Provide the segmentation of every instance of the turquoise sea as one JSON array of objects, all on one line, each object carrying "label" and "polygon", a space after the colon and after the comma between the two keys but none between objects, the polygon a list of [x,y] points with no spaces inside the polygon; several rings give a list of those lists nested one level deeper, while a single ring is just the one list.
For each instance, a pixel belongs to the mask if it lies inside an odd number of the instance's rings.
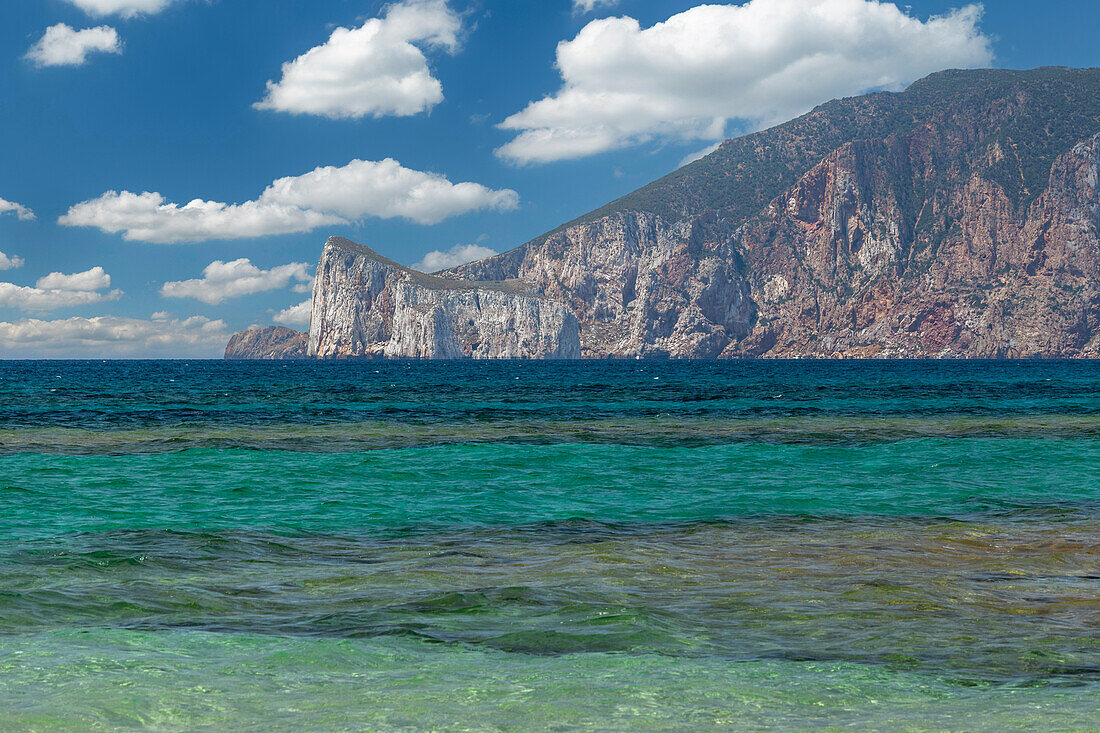
[{"label": "turquoise sea", "polygon": [[0,362],[0,731],[714,730],[1097,730],[1100,721],[1100,363],[996,362],[220,363],[222,362]]}]

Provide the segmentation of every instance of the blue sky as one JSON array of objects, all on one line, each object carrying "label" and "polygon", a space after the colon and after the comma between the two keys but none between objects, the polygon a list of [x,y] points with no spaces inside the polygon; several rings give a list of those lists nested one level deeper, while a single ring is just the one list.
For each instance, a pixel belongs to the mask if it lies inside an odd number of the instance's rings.
[{"label": "blue sky", "polygon": [[[327,236],[341,234],[412,266],[434,251],[430,264],[508,249],[677,168],[683,159],[721,139],[789,118],[834,96],[901,86],[931,71],[950,66],[1096,66],[1100,3],[997,1],[980,7],[948,2],[879,3],[872,0],[765,0],[703,8],[692,2],[636,0],[404,0],[23,0],[0,3],[0,213],[0,312],[0,357],[75,356],[217,356],[229,331],[281,321],[299,327],[310,271]],[[195,198],[207,203],[180,213]]]}]

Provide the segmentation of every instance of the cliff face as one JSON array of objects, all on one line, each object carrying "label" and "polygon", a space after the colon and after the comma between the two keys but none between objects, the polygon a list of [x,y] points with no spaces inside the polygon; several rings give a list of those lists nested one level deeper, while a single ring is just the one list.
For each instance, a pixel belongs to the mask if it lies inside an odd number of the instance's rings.
[{"label": "cliff face", "polygon": [[1100,227],[1100,70],[1043,69],[1030,72],[988,71],[938,73],[903,92],[836,101],[784,126],[728,142],[713,155],[518,249],[440,274],[449,278],[519,280],[541,294],[567,304],[579,319],[584,356],[767,357],[1094,357],[1100,355]]},{"label": "cliff face", "polygon": [[[752,296],[759,305],[759,318],[747,340],[730,344],[729,355],[760,353],[817,356],[911,356],[1026,357],[1097,356],[1100,343],[1100,251],[1097,178],[1100,135],[1077,144],[1053,162],[1045,190],[1031,202],[1019,207],[983,170],[960,171],[922,202],[916,217],[906,215],[906,202],[914,195],[911,173],[927,150],[919,137],[849,144],[836,151],[745,227],[737,243],[752,274]],[[996,163],[1005,153],[996,142],[987,149],[990,163]]]},{"label": "cliff face", "polygon": [[580,357],[578,322],[574,314],[560,303],[529,294],[515,284],[446,280],[410,270],[344,238],[332,237],[321,255],[314,287],[307,355],[323,359],[384,357],[437,359],[488,358],[570,359]]},{"label": "cliff face", "polygon": [[226,347],[224,358],[228,360],[289,360],[306,358],[307,335],[281,326],[276,326],[263,329],[254,329],[234,334]]},{"label": "cliff face", "polygon": [[752,329],[757,312],[750,296],[750,282],[742,265],[730,248],[721,248],[723,257],[704,250],[701,239],[708,236],[701,222],[668,225],[659,218],[639,211],[610,216],[554,233],[538,246],[530,246],[506,255],[457,268],[462,276],[478,279],[517,278],[551,298],[568,304],[582,324],[581,343],[584,357],[685,357],[710,358],[718,356],[732,339],[745,337]]}]

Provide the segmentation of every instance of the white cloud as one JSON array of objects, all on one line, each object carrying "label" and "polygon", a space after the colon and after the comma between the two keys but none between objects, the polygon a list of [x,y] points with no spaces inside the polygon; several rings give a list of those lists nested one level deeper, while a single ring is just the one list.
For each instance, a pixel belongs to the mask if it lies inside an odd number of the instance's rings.
[{"label": "white cloud", "polygon": [[341,118],[381,117],[386,115],[409,116],[428,110],[443,100],[442,84],[431,74],[424,52],[417,45],[442,48],[452,52],[457,49],[461,20],[448,6],[446,0],[406,0],[390,6],[383,17],[369,20],[358,29],[336,28],[327,42],[284,64],[280,82],[268,81],[266,97],[254,105],[258,109]]},{"label": "white cloud", "polygon": [[610,18],[590,21],[573,40],[558,44],[557,66],[563,81],[562,89],[507,118],[500,126],[519,135],[496,151],[499,156],[519,164],[580,157],[657,139],[714,141],[725,136],[729,120],[741,120],[759,126],[789,119],[828,99],[878,89],[896,89],[939,68],[986,66],[993,61],[990,40],[980,32],[981,5],[972,5],[921,22],[892,3],[875,0],[752,0],[742,5],[699,5],[644,30],[633,17]]},{"label": "white cloud", "polygon": [[81,292],[94,291],[109,288],[111,284],[111,278],[102,267],[96,266],[86,271],[73,274],[65,274],[58,272],[53,272],[39,279],[36,284],[37,288],[47,290],[79,291]]},{"label": "white cloud", "polygon": [[322,167],[304,175],[276,180],[255,200],[236,205],[197,199],[183,206],[168,202],[158,193],[108,192],[97,198],[74,205],[58,222],[67,226],[92,226],[109,233],[122,232],[125,240],[159,243],[199,242],[214,239],[234,239],[311,231],[319,227],[360,221],[368,217],[403,218],[422,224],[434,224],[453,216],[477,210],[511,210],[518,206],[518,195],[510,189],[493,190],[473,182],[452,183],[441,175],[408,169],[389,158],[378,162],[355,160],[342,167]]},{"label": "white cloud", "polygon": [[610,6],[616,4],[618,0],[573,0],[574,11],[584,13],[591,12],[597,8],[603,6]]},{"label": "white cloud", "polygon": [[424,272],[430,273],[451,268],[498,254],[496,250],[478,244],[469,244],[465,245],[456,245],[445,251],[435,250],[428,253],[417,263],[411,268]]},{"label": "white cloud", "polygon": [[24,259],[15,255],[8,255],[0,251],[0,271],[15,269],[22,267],[25,263]]},{"label": "white cloud", "polygon": [[274,316],[273,320],[277,323],[293,327],[304,328],[308,328],[310,321],[312,300],[307,300],[281,311]]},{"label": "white cloud", "polygon": [[167,202],[161,194],[154,192],[136,193],[109,191],[97,198],[74,205],[58,221],[64,226],[92,226],[109,233],[122,232],[125,240],[159,243],[197,242],[215,239],[234,239],[311,231],[321,226],[347,223],[342,217],[269,202],[251,201],[237,205],[196,199],[182,206]]},{"label": "white cloud", "polygon": [[120,39],[115,29],[107,26],[77,30],[63,23],[48,27],[42,38],[28,50],[25,57],[40,67],[61,66],[80,66],[86,62],[88,54],[96,52],[119,54],[122,50]]},{"label": "white cloud", "polygon": [[0,282],[0,307],[12,307],[35,312],[87,305],[118,299],[123,292],[116,290],[106,293],[86,291],[47,290],[25,286],[20,286],[5,282]]},{"label": "white cloud", "polygon": [[88,14],[96,16],[118,15],[124,18],[129,18],[144,14],[155,14],[166,8],[174,0],[67,0]]},{"label": "white cloud", "polygon": [[0,215],[7,213],[15,213],[18,219],[26,221],[35,220],[35,214],[28,208],[17,203],[0,198]]},{"label": "white cloud", "polygon": [[38,280],[35,287],[21,286],[6,282],[0,282],[0,307],[12,307],[27,311],[38,312],[117,300],[123,293],[119,290],[107,291],[111,283],[111,278],[102,268],[97,266],[87,271],[69,275],[57,272],[52,273]]},{"label": "white cloud", "polygon": [[512,190],[491,190],[479,184],[468,182],[453,184],[443,176],[404,168],[395,160],[388,158],[378,162],[355,160],[343,167],[323,167],[301,176],[283,178],[276,181],[261,195],[261,202],[270,201],[317,211],[330,212],[350,220],[361,220],[367,217],[393,218],[400,217],[422,224],[434,224],[455,215],[482,209],[511,210],[518,206],[518,195]]},{"label": "white cloud", "polygon": [[25,319],[13,322],[0,322],[0,348],[6,355],[24,358],[202,357],[221,356],[229,336],[225,322],[198,316],[182,319],[164,317],[148,320],[103,316],[88,318],[73,318],[58,320]]},{"label": "white cloud", "polygon": [[306,263],[292,263],[263,270],[255,266],[246,257],[228,262],[216,260],[203,269],[203,278],[164,283],[161,289],[161,296],[175,298],[193,298],[211,305],[219,304],[227,299],[261,292],[285,288],[294,280],[304,284],[312,281],[311,266]]}]

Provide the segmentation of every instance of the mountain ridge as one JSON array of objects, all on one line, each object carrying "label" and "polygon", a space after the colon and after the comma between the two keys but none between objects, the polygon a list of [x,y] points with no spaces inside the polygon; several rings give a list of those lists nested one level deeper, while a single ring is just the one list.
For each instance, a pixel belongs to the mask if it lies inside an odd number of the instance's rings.
[{"label": "mountain ridge", "polygon": [[[634,210],[651,212],[670,218],[669,211],[654,206],[651,202],[662,195],[667,197],[677,183],[703,169],[728,165],[730,160],[742,154],[745,146],[757,141],[760,137],[791,129],[817,117],[833,115],[848,104],[860,108],[870,102],[893,102],[903,95],[934,95],[943,88],[963,80],[987,77],[990,85],[996,82],[1003,84],[1029,80],[1033,82],[1054,81],[1067,74],[1092,76],[1093,98],[1100,101],[1100,68],[1080,68],[1049,66],[1028,70],[981,69],[977,70],[949,69],[933,73],[914,82],[902,92],[879,92],[831,100],[794,119],[767,129],[723,141],[717,150],[654,181],[506,251],[502,255],[539,242],[569,227],[580,225],[611,214]],[[684,215],[697,215],[708,209],[721,209],[713,199],[727,195],[720,189],[710,187],[711,200],[705,205]],[[1100,132],[1100,103],[1094,106],[1094,119]],[[772,198],[782,192],[782,188],[777,188]],[[783,179],[790,186],[796,181]],[[898,127],[904,123],[895,122]]]},{"label": "mountain ridge", "polygon": [[[1100,128],[1100,69],[1047,68],[1029,71],[945,71],[920,80],[905,91],[834,100],[789,123],[723,143],[717,151],[562,228],[505,253],[441,273],[444,277],[527,280],[545,293],[571,305],[581,321],[584,355],[698,358],[763,356],[790,357],[1082,356],[1096,354],[1095,279],[1099,266],[1093,141]],[[1025,317],[1030,301],[1044,317]]]},{"label": "mountain ridge", "polygon": [[950,70],[931,75],[902,90],[834,100],[782,125],[727,141],[710,155],[507,252],[428,276],[390,262],[408,277],[443,289],[464,286],[560,302],[577,317],[581,356],[592,358],[722,358],[1097,357],[1100,350],[1100,69],[1043,68],[1032,70]]}]

